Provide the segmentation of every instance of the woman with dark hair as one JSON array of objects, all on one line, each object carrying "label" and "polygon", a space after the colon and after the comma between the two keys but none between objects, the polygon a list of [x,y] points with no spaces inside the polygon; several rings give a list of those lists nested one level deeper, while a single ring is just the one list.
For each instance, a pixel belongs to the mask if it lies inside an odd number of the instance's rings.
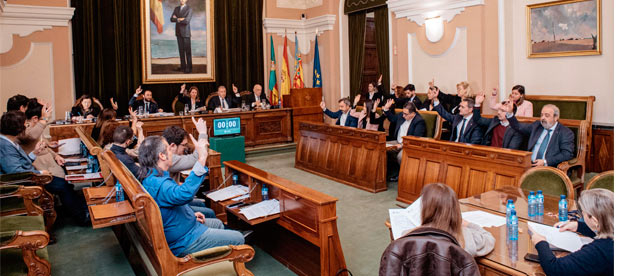
[{"label": "woman with dark hair", "polygon": [[181,85],[180,95],[178,96],[178,100],[185,104],[189,106],[189,110],[196,110],[200,109],[205,106],[204,105],[204,101],[201,101],[200,96],[199,89],[195,86],[190,87],[190,88],[187,92],[186,88],[186,84]]},{"label": "woman with dark hair", "polygon": [[71,117],[82,117],[86,119],[91,119],[97,117],[101,109],[100,109],[98,101],[94,98],[87,94],[81,96],[76,102],[71,111]]},{"label": "woman with dark hair", "polygon": [[116,119],[117,114],[115,110],[110,108],[105,108],[99,115],[97,119],[97,121],[92,131],[91,136],[95,141],[99,139],[99,137],[102,125],[107,122],[113,121],[117,120]]},{"label": "woman with dark hair", "polygon": [[[512,89],[509,99],[513,101],[517,108],[515,116],[520,117],[533,117],[533,104],[529,101],[525,100],[525,87],[521,85],[515,85]],[[498,110],[501,104],[497,102],[497,90],[498,89],[494,88],[492,94],[490,108],[494,110]]]}]

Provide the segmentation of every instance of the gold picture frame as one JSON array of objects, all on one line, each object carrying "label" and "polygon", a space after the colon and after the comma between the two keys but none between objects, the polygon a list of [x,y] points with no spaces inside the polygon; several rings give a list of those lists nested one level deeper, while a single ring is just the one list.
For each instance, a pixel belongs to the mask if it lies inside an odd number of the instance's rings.
[{"label": "gold picture frame", "polygon": [[[140,8],[141,36],[141,52],[142,56],[141,69],[143,83],[152,83],[215,82],[215,58],[214,35],[214,0],[187,0],[185,6],[181,5],[180,0],[141,0]],[[180,57],[184,56],[183,63]]]},{"label": "gold picture frame", "polygon": [[[595,55],[601,55],[602,38],[601,17],[601,0],[560,0],[551,2],[529,5],[527,5],[527,48],[528,58],[553,57]],[[595,22],[595,26],[591,23]]]}]

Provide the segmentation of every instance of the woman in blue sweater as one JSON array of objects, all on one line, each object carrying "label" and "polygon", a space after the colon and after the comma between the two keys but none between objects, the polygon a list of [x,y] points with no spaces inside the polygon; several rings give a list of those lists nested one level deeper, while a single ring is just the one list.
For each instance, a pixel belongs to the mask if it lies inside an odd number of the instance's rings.
[{"label": "woman in blue sweater", "polygon": [[591,243],[584,245],[581,249],[561,258],[556,258],[551,250],[545,237],[533,231],[531,239],[537,249],[540,262],[542,268],[547,275],[613,275],[614,259],[614,242],[613,238],[614,232],[613,223],[614,197],[613,192],[606,189],[592,189],[583,191],[580,196],[578,203],[579,208],[582,214],[584,221],[570,221],[562,225],[561,223],[556,224],[560,229],[560,231],[569,231],[576,232],[594,239]]}]

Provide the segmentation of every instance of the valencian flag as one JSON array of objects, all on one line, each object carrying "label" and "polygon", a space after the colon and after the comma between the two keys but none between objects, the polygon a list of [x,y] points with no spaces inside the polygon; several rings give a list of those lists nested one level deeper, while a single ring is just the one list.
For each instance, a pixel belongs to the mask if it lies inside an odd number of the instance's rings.
[{"label": "valencian flag", "polygon": [[293,82],[293,88],[304,88],[303,74],[302,61],[300,54],[299,49],[297,34],[295,36],[295,70]]},{"label": "valencian flag", "polygon": [[322,86],[322,79],[321,75],[320,62],[318,44],[317,36],[316,34],[315,43],[315,50],[313,74],[313,88],[323,87]]},{"label": "valencian flag", "polygon": [[279,93],[277,85],[276,69],[275,52],[273,45],[273,40],[271,35],[271,48],[270,75],[269,82],[270,98],[270,102],[274,105],[275,105],[280,102],[279,101]]},{"label": "valencian flag", "polygon": [[150,3],[150,17],[153,24],[157,26],[157,31],[159,34],[163,32],[164,21],[163,14],[163,6],[162,1],[164,0],[151,0]]},{"label": "valencian flag", "polygon": [[289,95],[290,93],[291,82],[289,72],[287,46],[287,38],[285,34],[284,40],[283,61],[282,67],[281,70],[281,98],[280,100],[282,104],[282,96],[285,95]]}]

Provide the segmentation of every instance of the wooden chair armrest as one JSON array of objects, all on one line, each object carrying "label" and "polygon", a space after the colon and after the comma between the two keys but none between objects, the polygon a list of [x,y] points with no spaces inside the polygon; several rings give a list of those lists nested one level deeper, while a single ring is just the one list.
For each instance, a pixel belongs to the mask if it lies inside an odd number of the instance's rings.
[{"label": "wooden chair armrest", "polygon": [[43,193],[43,188],[36,186],[27,186],[5,185],[0,186],[0,191],[4,191],[0,194],[0,198],[19,197],[23,199],[25,208],[29,216],[34,216],[43,215],[44,213],[43,209],[32,201],[40,197]]},{"label": "wooden chair armrest", "polygon": [[44,185],[50,183],[54,177],[51,175],[41,174],[37,174],[30,172],[25,172],[23,173],[9,174],[5,175],[0,178],[0,185],[10,185],[14,184],[27,185]]},{"label": "wooden chair armrest", "polygon": [[211,248],[187,255],[184,259],[187,261],[181,268],[181,273],[198,267],[205,266],[223,261],[231,261],[234,263],[234,267],[238,275],[252,275],[244,266],[245,263],[253,259],[255,252],[251,246],[247,245],[240,245],[238,246],[231,245],[227,246],[222,246]]},{"label": "wooden chair armrest", "polygon": [[24,231],[18,230],[13,232],[15,233],[12,239],[1,245],[0,249],[13,248],[17,248],[22,249],[23,259],[28,268],[28,275],[50,275],[51,270],[51,266],[49,262],[41,258],[36,254],[36,250],[45,248],[49,242],[49,235],[47,232],[38,230],[34,231]]}]

